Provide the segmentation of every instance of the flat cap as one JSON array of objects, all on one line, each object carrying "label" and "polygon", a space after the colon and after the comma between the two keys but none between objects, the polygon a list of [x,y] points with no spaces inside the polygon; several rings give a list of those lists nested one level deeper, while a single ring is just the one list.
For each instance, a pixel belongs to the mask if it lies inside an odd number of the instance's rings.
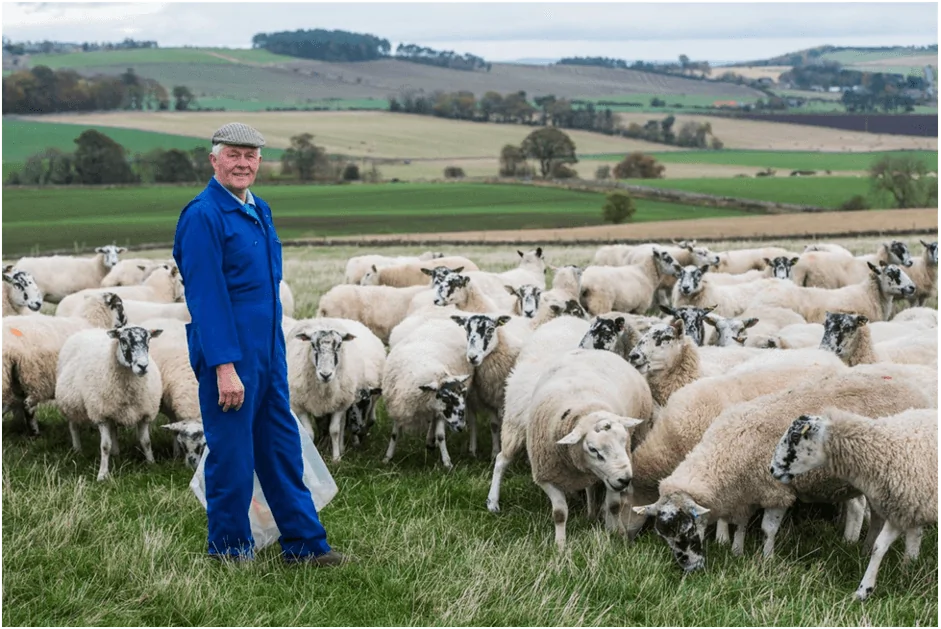
[{"label": "flat cap", "polygon": [[245,124],[236,122],[232,122],[224,125],[217,130],[213,135],[211,141],[213,145],[222,143],[228,145],[258,147],[259,149],[265,145],[264,137],[255,129]]}]

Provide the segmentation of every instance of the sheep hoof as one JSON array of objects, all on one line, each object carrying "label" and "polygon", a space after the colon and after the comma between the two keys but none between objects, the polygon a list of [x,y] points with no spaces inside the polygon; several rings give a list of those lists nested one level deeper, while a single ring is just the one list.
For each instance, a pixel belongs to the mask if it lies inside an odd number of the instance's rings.
[{"label": "sheep hoof", "polygon": [[499,503],[488,498],[487,501],[487,507],[489,512],[494,513],[499,513],[500,510]]}]

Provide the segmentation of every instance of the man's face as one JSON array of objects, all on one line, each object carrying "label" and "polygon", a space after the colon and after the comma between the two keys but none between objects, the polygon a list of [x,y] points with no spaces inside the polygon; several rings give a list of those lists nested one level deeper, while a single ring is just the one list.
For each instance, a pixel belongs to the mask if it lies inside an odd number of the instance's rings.
[{"label": "man's face", "polygon": [[245,190],[253,184],[261,160],[259,148],[224,145],[218,156],[210,153],[210,160],[215,172],[216,176],[222,185],[230,189]]}]

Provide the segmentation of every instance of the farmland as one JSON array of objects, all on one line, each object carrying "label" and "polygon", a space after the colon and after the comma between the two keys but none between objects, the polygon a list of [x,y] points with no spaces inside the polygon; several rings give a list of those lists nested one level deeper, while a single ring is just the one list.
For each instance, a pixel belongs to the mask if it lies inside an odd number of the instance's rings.
[{"label": "farmland", "polygon": [[[383,184],[339,186],[257,186],[257,193],[272,205],[279,234],[284,238],[316,237],[370,233],[436,232],[463,229],[518,229],[602,225],[601,207],[605,199],[602,194],[523,186],[468,184]],[[97,189],[20,189],[7,187],[3,194],[5,209],[3,216],[4,250],[9,253],[26,253],[38,246],[48,250],[97,245],[102,239],[123,244],[171,242],[180,210],[202,187],[169,187]],[[700,217],[741,215],[735,211],[638,200],[634,222],[669,220]]]}]

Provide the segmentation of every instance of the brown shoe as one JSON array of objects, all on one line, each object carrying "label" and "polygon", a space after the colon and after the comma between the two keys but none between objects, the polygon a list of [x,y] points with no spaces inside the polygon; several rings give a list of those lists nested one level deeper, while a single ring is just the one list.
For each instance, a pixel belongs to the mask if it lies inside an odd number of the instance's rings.
[{"label": "brown shoe", "polygon": [[290,563],[309,565],[317,567],[332,567],[354,562],[356,561],[353,557],[343,554],[335,550],[331,550],[327,553],[319,555],[310,555]]}]

